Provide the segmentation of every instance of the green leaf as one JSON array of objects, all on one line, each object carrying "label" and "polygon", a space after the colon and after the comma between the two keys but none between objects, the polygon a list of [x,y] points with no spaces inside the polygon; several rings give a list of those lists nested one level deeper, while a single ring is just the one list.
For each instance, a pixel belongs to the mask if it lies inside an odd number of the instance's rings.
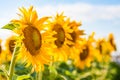
[{"label": "green leaf", "polygon": [[55,80],[55,79],[57,75],[57,71],[54,66],[49,66],[50,73],[49,78],[49,80]]},{"label": "green leaf", "polygon": [[19,26],[19,24],[16,24],[11,23],[7,24],[1,28],[4,29],[13,30]]},{"label": "green leaf", "polygon": [[30,75],[21,75],[23,76],[19,76],[18,75],[17,80],[33,80]]}]

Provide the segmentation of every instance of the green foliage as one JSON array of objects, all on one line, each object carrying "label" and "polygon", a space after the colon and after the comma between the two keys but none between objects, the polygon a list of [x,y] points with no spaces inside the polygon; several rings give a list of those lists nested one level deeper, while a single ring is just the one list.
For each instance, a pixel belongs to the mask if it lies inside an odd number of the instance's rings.
[{"label": "green foliage", "polygon": [[110,80],[108,79],[113,80],[120,80],[120,65],[116,64],[118,63],[112,62],[109,64],[108,74],[107,72],[108,75],[106,76],[107,80]]},{"label": "green foliage", "polygon": [[[118,64],[114,62],[104,63],[100,63],[96,61],[95,61],[91,63],[91,67],[90,68],[84,67],[86,68],[82,70],[78,68],[73,65],[72,60],[71,63],[61,62],[57,62],[55,63],[51,66],[45,65],[45,68],[43,72],[42,73],[42,80],[120,80],[120,74],[119,76],[120,69],[120,65],[118,65]],[[26,65],[20,62],[22,61],[20,61],[16,63],[15,70],[15,74],[13,76],[13,80],[37,80],[37,73],[32,71],[32,65],[28,67],[24,66]],[[6,77],[3,71],[1,69],[0,71],[0,76],[6,80]],[[5,63],[3,64],[8,65],[11,63]],[[8,71],[7,66],[6,67],[6,68]]]},{"label": "green foliage", "polygon": [[11,23],[7,24],[1,28],[4,29],[13,30],[19,26],[19,24],[16,24]]},{"label": "green foliage", "polygon": [[18,76],[16,80],[33,80],[33,78],[29,75],[21,75],[23,76]]},{"label": "green foliage", "polygon": [[17,63],[17,65],[15,67],[15,74],[20,75],[26,75],[31,72],[32,66],[26,67],[25,68],[25,64]]}]

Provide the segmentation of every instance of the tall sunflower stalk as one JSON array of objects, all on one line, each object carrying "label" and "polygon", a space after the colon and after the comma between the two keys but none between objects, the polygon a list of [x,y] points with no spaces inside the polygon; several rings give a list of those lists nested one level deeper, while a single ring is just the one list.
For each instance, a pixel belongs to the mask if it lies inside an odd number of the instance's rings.
[{"label": "tall sunflower stalk", "polygon": [[17,58],[17,56],[19,52],[21,44],[20,40],[18,40],[20,39],[16,40],[14,48],[12,55],[10,66],[8,76],[9,74],[9,80],[12,80],[14,72],[15,63]]},{"label": "tall sunflower stalk", "polygon": [[9,71],[9,80],[12,80],[12,78],[14,71],[15,63],[17,56],[17,55],[19,52],[20,47],[16,45],[13,52],[13,56],[12,57],[10,66]]}]

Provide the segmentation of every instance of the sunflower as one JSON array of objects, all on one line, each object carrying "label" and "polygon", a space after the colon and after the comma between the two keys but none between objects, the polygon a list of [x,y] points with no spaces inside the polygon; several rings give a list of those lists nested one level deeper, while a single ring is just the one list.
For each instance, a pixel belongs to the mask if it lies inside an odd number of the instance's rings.
[{"label": "sunflower", "polygon": [[6,61],[5,56],[6,56],[4,52],[2,44],[2,40],[0,38],[0,64],[2,64]]},{"label": "sunflower", "polygon": [[110,47],[111,47],[110,51],[116,51],[117,50],[116,45],[114,41],[114,37],[112,33],[110,33],[108,37],[108,42]]},{"label": "sunflower", "polygon": [[108,62],[111,58],[111,51],[113,50],[113,46],[112,49],[110,43],[108,43],[106,39],[102,38],[103,39],[98,39],[97,44],[97,50],[98,50],[100,55],[98,57],[99,59],[102,55],[102,61],[104,62]]},{"label": "sunflower", "polygon": [[1,42],[2,40],[0,38],[0,55],[2,51]]},{"label": "sunflower", "polygon": [[98,43],[99,39],[98,41],[94,38],[95,32],[91,32],[93,33],[88,37],[88,41],[90,44],[92,52],[92,55],[95,61],[96,60],[99,62],[103,61],[102,60],[102,56],[100,52],[100,48],[101,48],[99,45],[99,41]]},{"label": "sunflower", "polygon": [[62,12],[61,14],[57,14],[54,19],[53,17],[50,21],[49,19],[49,26],[51,29],[52,30],[56,32],[56,34],[52,36],[57,39],[54,41],[54,43],[56,46],[56,48],[53,48],[52,56],[54,57],[54,61],[66,61],[68,57],[69,53],[68,46],[69,48],[68,43],[69,45],[73,44],[71,40],[72,40],[72,38],[70,34],[70,32],[71,34],[73,30],[69,28],[71,27],[68,26],[69,22],[69,19],[64,16]]},{"label": "sunflower", "polygon": [[15,46],[16,37],[14,36],[9,37],[7,40],[6,38],[5,47],[5,51],[6,57],[6,61],[10,61],[12,56],[13,51]]},{"label": "sunflower", "polygon": [[1,42],[2,40],[0,38],[0,65],[1,63],[1,55],[2,51]]},{"label": "sunflower", "polygon": [[[104,38],[96,40],[95,42],[96,48],[95,46],[96,51],[95,49],[96,52],[94,54],[95,59],[99,61],[100,62],[107,62],[111,59],[111,55],[112,51],[116,50],[116,46],[114,42],[114,39],[112,34],[110,34],[108,38],[108,40],[107,40]],[[91,39],[92,41],[92,38]]]},{"label": "sunflower", "polygon": [[[92,60],[93,62],[93,56],[94,50],[92,45],[90,45],[92,44],[85,40],[80,44],[80,48],[76,48],[76,52],[72,58],[76,67],[80,67],[78,68],[83,69],[86,67],[90,67],[91,65]],[[82,48],[82,49],[81,50],[81,48]]]},{"label": "sunflower", "polygon": [[[81,22],[72,21],[71,23],[70,21],[68,26],[74,31],[71,33],[70,34],[72,38],[72,40],[71,40],[74,44],[78,42],[76,41],[78,41],[82,40],[81,36],[85,34],[84,31],[85,30],[81,30],[78,28],[82,25]],[[74,45],[69,45],[72,46]]]},{"label": "sunflower", "polygon": [[0,64],[4,64],[6,61],[6,54],[4,50],[3,51],[2,40],[0,38]]},{"label": "sunflower", "polygon": [[50,17],[44,17],[40,19],[38,19],[38,16],[36,10],[34,10],[32,6],[28,9],[28,10],[23,7],[18,9],[20,10],[22,14],[19,14],[20,18],[19,20],[12,20],[13,23],[18,24],[20,24],[18,25],[20,26],[13,30],[22,37],[23,37],[22,41],[23,45],[22,45],[20,50],[20,54],[18,54],[18,57],[23,59],[23,61],[27,61],[27,65],[28,67],[31,63],[32,64],[34,69],[37,71],[43,70],[44,68],[44,64],[49,64],[50,60],[50,57],[48,52],[50,52],[52,45],[51,43],[56,39],[52,38],[53,34],[54,34],[53,32],[49,30],[45,30],[44,28],[45,24],[45,21]]},{"label": "sunflower", "polygon": [[93,33],[87,38],[89,39],[84,38],[80,41],[77,41],[76,48],[75,46],[74,54],[71,56],[70,56],[73,61],[73,63],[76,65],[74,66],[81,68],[79,69],[84,69],[86,67],[90,67],[91,65],[91,63],[94,59],[94,53],[96,52],[95,48],[93,44],[95,41],[96,40],[92,37],[94,37],[94,33]]},{"label": "sunflower", "polygon": [[70,48],[69,52],[70,50],[70,57],[74,56],[75,52],[76,52],[76,48],[82,49],[80,47],[80,45],[83,40],[83,39],[80,37],[86,33],[83,32],[85,31],[78,28],[81,26],[81,22],[71,21],[73,22],[69,22],[68,26],[74,31],[71,33],[70,34],[72,38],[72,40],[70,40],[74,43],[70,45],[68,45]]}]

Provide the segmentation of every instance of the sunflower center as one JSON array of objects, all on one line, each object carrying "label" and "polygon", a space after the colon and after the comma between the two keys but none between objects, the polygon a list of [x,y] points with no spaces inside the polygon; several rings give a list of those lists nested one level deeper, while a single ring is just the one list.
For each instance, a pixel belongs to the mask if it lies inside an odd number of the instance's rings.
[{"label": "sunflower center", "polygon": [[9,49],[12,54],[15,46],[15,40],[10,40],[9,43]]},{"label": "sunflower center", "polygon": [[55,39],[55,44],[56,44],[58,48],[62,47],[63,43],[64,45],[65,37],[65,33],[61,25],[59,24],[55,24],[53,30],[54,31],[56,31],[58,33],[53,36],[58,39],[56,41]]},{"label": "sunflower center", "polygon": [[41,35],[38,29],[34,27],[30,26],[26,27],[23,31],[24,35],[24,37],[23,41],[26,48],[30,53],[30,54],[34,56],[38,54],[36,53],[38,53],[42,43],[41,36]]},{"label": "sunflower center", "polygon": [[80,53],[79,58],[80,56],[80,60],[84,61],[88,56],[89,52],[89,50],[87,46],[85,50],[84,48],[82,53]]}]

